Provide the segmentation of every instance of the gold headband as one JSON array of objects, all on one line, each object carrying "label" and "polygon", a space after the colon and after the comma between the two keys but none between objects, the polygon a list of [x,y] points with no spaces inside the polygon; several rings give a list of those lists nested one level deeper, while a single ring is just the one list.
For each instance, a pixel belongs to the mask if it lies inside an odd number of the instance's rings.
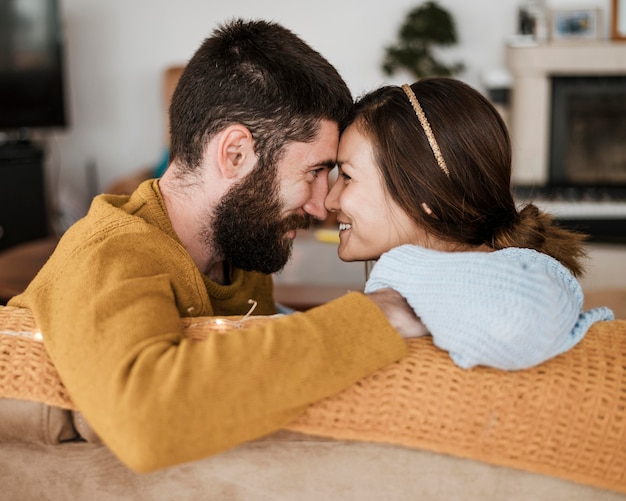
[{"label": "gold headband", "polygon": [[449,169],[446,164],[432,130],[427,118],[412,89],[408,84],[403,84],[402,88],[406,94],[416,114],[425,133],[436,160],[441,170],[445,173],[447,177],[450,177]]}]

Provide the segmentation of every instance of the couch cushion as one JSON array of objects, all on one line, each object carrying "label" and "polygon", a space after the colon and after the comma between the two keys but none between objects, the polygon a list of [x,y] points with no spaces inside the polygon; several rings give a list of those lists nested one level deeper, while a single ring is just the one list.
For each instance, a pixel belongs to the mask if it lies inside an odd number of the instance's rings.
[{"label": "couch cushion", "polygon": [[552,501],[557,500],[580,501],[623,501],[626,496],[560,479],[425,451],[420,451],[392,445],[319,439],[300,435],[279,433],[202,460],[146,474],[137,474],[126,467],[104,446],[85,443],[71,443],[54,446],[27,444],[0,444],[0,482],[4,499],[68,499],[85,501],[138,500],[310,501],[444,500],[449,501]]},{"label": "couch cushion", "polygon": [[5,398],[0,398],[0,443],[7,442],[29,442],[47,444],[56,444],[77,438],[78,434],[73,425],[72,415],[71,411],[37,402]]}]

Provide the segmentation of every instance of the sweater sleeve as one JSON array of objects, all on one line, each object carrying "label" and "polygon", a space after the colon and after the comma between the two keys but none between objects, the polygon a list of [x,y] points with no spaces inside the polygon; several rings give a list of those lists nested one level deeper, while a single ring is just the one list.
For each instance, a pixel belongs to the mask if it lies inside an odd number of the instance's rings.
[{"label": "sweater sleeve", "polygon": [[523,369],[539,364],[570,349],[579,342],[594,322],[613,319],[612,311],[605,307],[582,312],[583,295],[580,285],[567,269],[551,257],[529,249],[511,248],[489,253],[467,252],[441,252],[404,244],[383,255],[373,269],[364,291],[368,292],[387,287],[395,289],[405,298],[428,329],[436,345],[448,352],[455,363],[464,368],[482,365],[508,370]]},{"label": "sweater sleeve", "polygon": [[205,457],[279,429],[309,405],[339,391],[376,370],[407,355],[406,345],[381,312],[364,294],[354,293],[308,312],[285,316],[262,325],[215,334],[200,342],[183,339],[176,302],[179,292],[159,263],[163,256],[149,250],[121,255],[83,252],[78,260],[73,253],[52,259],[28,290],[13,301],[12,305],[32,308],[44,336],[45,345],[74,402],[108,447],[126,464],[140,473]]}]

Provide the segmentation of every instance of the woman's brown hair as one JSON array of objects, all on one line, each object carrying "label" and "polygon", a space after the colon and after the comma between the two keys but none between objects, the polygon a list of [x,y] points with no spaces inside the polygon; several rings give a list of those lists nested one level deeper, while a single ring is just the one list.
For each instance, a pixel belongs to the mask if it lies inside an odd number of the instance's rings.
[{"label": "woman's brown hair", "polygon": [[[483,95],[463,82],[448,78],[425,78],[410,86],[427,118],[445,163],[445,169],[437,161],[422,125],[405,91],[398,86],[386,86],[367,94],[356,102],[354,122],[372,141],[378,165],[390,195],[417,224],[431,234],[450,243],[465,246],[486,245],[496,250],[511,247],[530,248],[552,256],[578,276],[585,272],[581,262],[585,254],[583,242],[587,236],[559,227],[549,215],[530,203],[518,210],[511,189],[511,144],[507,129],[499,113]],[[431,215],[422,209],[423,202],[433,211]]]}]

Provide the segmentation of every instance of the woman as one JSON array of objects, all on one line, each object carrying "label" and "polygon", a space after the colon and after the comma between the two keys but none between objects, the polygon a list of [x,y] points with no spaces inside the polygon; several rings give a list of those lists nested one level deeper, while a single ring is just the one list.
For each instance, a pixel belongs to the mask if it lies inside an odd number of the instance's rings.
[{"label": "woman", "polygon": [[582,313],[583,292],[575,276],[583,274],[584,236],[556,226],[550,216],[530,204],[518,211],[510,188],[511,147],[507,129],[496,109],[478,92],[460,81],[446,78],[431,78],[400,87],[388,86],[369,93],[356,103],[354,119],[341,137],[338,158],[339,176],[325,201],[328,210],[336,213],[340,231],[339,257],[346,261],[378,259],[366,286],[366,292],[390,286],[404,296],[420,318],[436,344],[447,351],[460,367],[483,365],[512,370],[534,366],[575,346],[594,322],[613,319],[613,313],[605,307]]}]

